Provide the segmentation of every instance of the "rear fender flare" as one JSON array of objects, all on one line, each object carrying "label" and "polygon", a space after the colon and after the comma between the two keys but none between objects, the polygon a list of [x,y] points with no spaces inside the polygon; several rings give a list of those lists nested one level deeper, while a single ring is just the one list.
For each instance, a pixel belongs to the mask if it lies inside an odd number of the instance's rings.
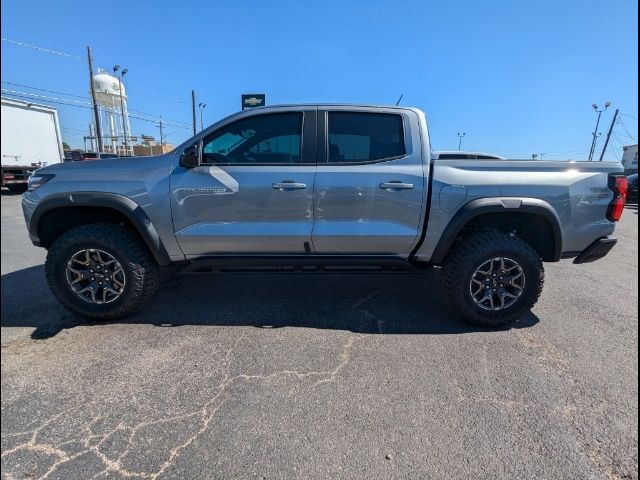
[{"label": "rear fender flare", "polygon": [[496,213],[524,213],[536,215],[545,219],[550,226],[553,233],[554,248],[552,261],[560,261],[562,249],[562,233],[560,221],[552,206],[543,200],[532,198],[502,197],[493,197],[477,199],[467,203],[461,207],[448,224],[437,245],[431,258],[431,263],[438,264],[442,263],[450,249],[464,227],[472,220],[482,215]]}]

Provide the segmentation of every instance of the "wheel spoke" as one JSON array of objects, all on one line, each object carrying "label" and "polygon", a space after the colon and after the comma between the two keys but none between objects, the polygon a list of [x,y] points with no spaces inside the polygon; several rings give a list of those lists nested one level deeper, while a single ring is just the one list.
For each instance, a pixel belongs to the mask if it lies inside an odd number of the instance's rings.
[{"label": "wheel spoke", "polygon": [[505,283],[506,282],[512,282],[522,277],[524,272],[520,271],[512,275],[508,275],[504,276]]}]

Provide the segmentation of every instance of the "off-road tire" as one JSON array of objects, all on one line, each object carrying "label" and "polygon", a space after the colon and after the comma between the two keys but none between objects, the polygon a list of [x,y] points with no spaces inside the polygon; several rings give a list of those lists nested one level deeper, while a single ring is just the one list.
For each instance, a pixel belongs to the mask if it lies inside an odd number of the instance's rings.
[{"label": "off-road tire", "polygon": [[[74,228],[68,231],[55,240],[48,252],[45,265],[46,278],[49,286],[54,295],[61,304],[76,315],[87,319],[100,321],[113,320],[125,317],[137,311],[150,300],[159,285],[160,277],[160,270],[144,244],[123,226],[117,224],[95,223]],[[110,303],[98,304],[83,300],[70,287],[66,274],[67,263],[76,252],[84,249],[99,249],[113,256],[123,268],[126,280],[123,290],[119,297]]]},{"label": "off-road tire", "polygon": [[[537,301],[542,291],[544,280],[544,269],[541,257],[531,246],[519,237],[491,231],[470,234],[456,245],[446,258],[442,268],[442,283],[443,295],[451,309],[458,313],[467,323],[484,327],[495,327],[507,325],[519,319],[530,311]],[[513,259],[520,265],[525,275],[525,285],[522,294],[512,305],[502,310],[486,310],[477,305],[471,294],[469,285],[474,272],[485,262],[496,257],[505,257]]]}]

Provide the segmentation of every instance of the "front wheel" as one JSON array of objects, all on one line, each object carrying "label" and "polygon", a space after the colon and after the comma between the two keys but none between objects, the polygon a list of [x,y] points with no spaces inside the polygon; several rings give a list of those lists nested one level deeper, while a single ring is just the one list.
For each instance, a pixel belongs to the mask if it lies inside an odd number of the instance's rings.
[{"label": "front wheel", "polygon": [[121,225],[97,223],[78,227],[66,232],[55,241],[48,252],[45,269],[48,283],[53,293],[60,303],[74,313],[82,317],[94,320],[109,320],[121,318],[131,314],[140,309],[151,297],[157,288],[159,281],[159,269],[143,243]]},{"label": "front wheel", "polygon": [[492,327],[510,324],[524,315],[535,305],[542,291],[544,280],[544,268],[539,254],[527,243],[518,237],[496,232],[479,232],[470,235],[459,243],[448,256],[443,266],[442,275],[443,294],[451,308],[469,323],[481,326]]}]

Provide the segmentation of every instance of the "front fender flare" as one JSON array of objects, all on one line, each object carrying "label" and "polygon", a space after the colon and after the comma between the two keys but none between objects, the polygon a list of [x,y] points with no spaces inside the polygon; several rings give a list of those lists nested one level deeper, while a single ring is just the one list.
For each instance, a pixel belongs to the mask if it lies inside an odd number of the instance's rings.
[{"label": "front fender flare", "polygon": [[172,262],[167,251],[156,229],[143,209],[133,200],[120,194],[99,192],[77,192],[73,193],[56,194],[46,197],[37,205],[32,215],[29,225],[29,233],[32,239],[39,239],[38,226],[44,214],[55,209],[69,207],[101,207],[110,208],[123,214],[133,225],[144,240],[159,266],[167,265]]}]

